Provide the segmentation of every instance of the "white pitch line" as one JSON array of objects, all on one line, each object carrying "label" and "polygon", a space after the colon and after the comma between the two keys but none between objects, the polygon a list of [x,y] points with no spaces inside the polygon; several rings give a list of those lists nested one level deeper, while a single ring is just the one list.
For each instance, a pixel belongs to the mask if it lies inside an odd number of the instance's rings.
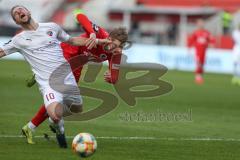
[{"label": "white pitch line", "polygon": [[[235,142],[240,142],[240,139],[228,138],[175,138],[167,137],[163,138],[155,137],[113,137],[115,136],[103,137],[100,136],[95,138],[99,139],[120,140],[151,140],[168,141],[221,141],[230,142],[228,141]],[[22,138],[25,136],[19,135],[0,135],[0,138]],[[37,135],[39,136],[34,136],[34,138],[44,138],[44,136],[41,136]],[[73,136],[66,136],[67,139],[71,139],[75,137]],[[55,136],[48,136],[51,138],[55,138]]]}]

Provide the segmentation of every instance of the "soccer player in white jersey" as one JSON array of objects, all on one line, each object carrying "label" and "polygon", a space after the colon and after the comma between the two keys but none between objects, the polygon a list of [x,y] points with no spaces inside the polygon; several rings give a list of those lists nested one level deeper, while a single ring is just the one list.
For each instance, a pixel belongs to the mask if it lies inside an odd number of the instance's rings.
[{"label": "soccer player in white jersey", "polygon": [[232,36],[234,42],[233,53],[234,68],[232,82],[234,84],[240,85],[240,23],[238,27],[238,28],[233,31]]},{"label": "soccer player in white jersey", "polygon": [[[62,50],[60,46],[60,42],[66,42],[72,44],[72,45],[83,46],[85,45],[90,48],[94,47],[98,43],[105,43],[106,41],[102,40],[98,40],[90,38],[88,39],[80,37],[71,37],[55,23],[38,23],[33,20],[30,12],[26,7],[22,6],[14,6],[11,11],[12,17],[16,24],[20,25],[22,27],[23,31],[15,36],[7,43],[0,49],[0,58],[13,53],[18,52],[22,54],[25,59],[30,65],[33,71],[36,76],[35,78],[38,84],[40,90],[42,94],[49,118],[50,123],[56,128],[57,132],[57,139],[60,147],[65,148],[67,147],[67,145],[64,133],[63,118],[62,120],[63,114],[75,112],[82,112],[82,99],[70,66],[63,56]],[[60,87],[61,92],[57,90],[52,88],[50,78],[57,80],[53,84]],[[62,67],[61,74],[56,74],[52,77],[55,71],[59,69],[60,65]],[[62,79],[61,75],[67,75],[62,83],[58,81],[58,76]],[[66,84],[71,86],[70,88],[66,88]],[[25,132],[23,134],[29,134],[31,133]]]}]

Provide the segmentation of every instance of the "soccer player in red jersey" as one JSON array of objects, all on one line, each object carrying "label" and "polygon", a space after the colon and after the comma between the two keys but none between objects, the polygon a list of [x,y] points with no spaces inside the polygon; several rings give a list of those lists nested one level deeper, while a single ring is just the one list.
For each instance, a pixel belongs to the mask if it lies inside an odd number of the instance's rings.
[{"label": "soccer player in red jersey", "polygon": [[193,46],[195,49],[196,71],[195,69],[195,81],[197,84],[201,84],[204,82],[203,77],[204,68],[203,68],[205,63],[206,51],[209,45],[209,44],[213,44],[215,40],[214,39],[210,33],[209,31],[204,28],[204,22],[202,19],[198,19],[197,21],[197,25],[198,29],[193,32],[190,38],[189,45],[191,47]]},{"label": "soccer player in red jersey", "polygon": [[[78,46],[73,46],[66,43],[60,43],[64,53],[64,57],[66,58],[68,62],[74,57],[79,55],[88,57],[89,61],[99,62],[108,61],[109,63],[109,70],[104,74],[104,78],[106,82],[113,84],[117,82],[119,73],[119,69],[121,61],[122,50],[128,39],[128,35],[126,29],[121,27],[115,29],[109,33],[102,28],[92,23],[81,11],[82,10],[77,10],[75,14],[76,18],[78,22],[83,28],[85,33],[79,36],[89,38],[91,38],[88,45],[80,47]],[[42,105],[39,110],[29,123],[22,128],[23,132],[27,132],[30,133],[44,121],[48,118],[48,116],[44,105]],[[79,68],[74,68],[70,62],[74,76],[78,83],[81,75],[81,71],[83,66],[77,67]],[[27,134],[26,138],[27,138],[28,142],[33,142],[32,138],[32,134]],[[103,43],[103,41],[98,45],[99,41],[104,39],[108,39],[108,43]],[[56,133],[56,137],[61,148],[61,146]]]}]

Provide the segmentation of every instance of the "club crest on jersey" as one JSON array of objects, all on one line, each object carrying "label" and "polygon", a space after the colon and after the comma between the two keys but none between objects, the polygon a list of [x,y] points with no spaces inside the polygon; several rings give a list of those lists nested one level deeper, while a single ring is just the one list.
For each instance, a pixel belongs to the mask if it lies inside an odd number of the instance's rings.
[{"label": "club crest on jersey", "polygon": [[47,31],[47,35],[52,36],[53,34],[53,32],[51,31]]},{"label": "club crest on jersey", "polygon": [[100,56],[99,56],[101,60],[106,60],[107,59],[107,55],[105,54],[100,54]]}]

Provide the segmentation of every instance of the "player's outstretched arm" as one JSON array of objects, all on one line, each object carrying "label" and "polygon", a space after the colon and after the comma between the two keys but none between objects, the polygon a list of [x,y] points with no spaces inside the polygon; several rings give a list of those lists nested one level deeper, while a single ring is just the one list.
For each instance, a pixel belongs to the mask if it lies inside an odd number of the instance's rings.
[{"label": "player's outstretched arm", "polygon": [[66,42],[68,43],[75,46],[86,46],[88,38],[80,37],[72,37]]},{"label": "player's outstretched arm", "polygon": [[89,48],[87,49],[92,49],[95,45],[96,44],[102,45],[106,43],[110,43],[111,41],[107,39],[95,39],[91,38],[77,37],[72,37],[67,41],[66,42],[68,43],[75,46],[86,46]]},{"label": "player's outstretched arm", "polygon": [[5,57],[3,56],[7,56],[6,55],[3,49],[0,48],[0,58]]},{"label": "player's outstretched arm", "polygon": [[82,11],[77,11],[79,12],[75,14],[76,19],[78,22],[89,35],[93,33],[95,33],[95,32],[94,30],[91,22],[88,18]]}]

